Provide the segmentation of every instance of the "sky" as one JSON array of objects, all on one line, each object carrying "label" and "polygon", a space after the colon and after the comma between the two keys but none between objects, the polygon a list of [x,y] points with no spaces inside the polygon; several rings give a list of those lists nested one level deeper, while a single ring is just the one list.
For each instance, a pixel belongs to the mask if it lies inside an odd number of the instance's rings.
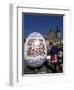
[{"label": "sky", "polygon": [[[28,15],[24,15],[23,20],[24,18],[23,22],[24,20],[24,37],[26,38],[30,33],[34,32],[38,32],[42,34],[44,37],[45,33],[46,33],[50,31],[50,30],[55,31],[55,30],[58,24],[58,29],[60,30],[61,34],[61,38],[63,38],[63,16],[56,15],[52,16],[54,15],[38,15],[26,14]],[[51,30],[51,28],[52,28],[52,29]]]}]

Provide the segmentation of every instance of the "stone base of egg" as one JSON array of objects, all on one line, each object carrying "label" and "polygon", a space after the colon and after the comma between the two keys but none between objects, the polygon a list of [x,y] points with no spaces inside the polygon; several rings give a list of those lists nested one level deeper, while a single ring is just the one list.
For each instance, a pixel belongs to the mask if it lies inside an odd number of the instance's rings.
[{"label": "stone base of egg", "polygon": [[29,59],[25,60],[26,64],[31,67],[35,67],[33,68],[39,67],[43,64],[46,59],[40,59],[32,60],[34,59],[30,60],[32,59],[28,60]]}]

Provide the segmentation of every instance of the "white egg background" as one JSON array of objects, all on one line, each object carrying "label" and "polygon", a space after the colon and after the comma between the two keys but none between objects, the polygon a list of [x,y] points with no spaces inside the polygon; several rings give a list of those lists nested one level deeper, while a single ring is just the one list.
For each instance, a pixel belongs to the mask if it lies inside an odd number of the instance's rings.
[{"label": "white egg background", "polygon": [[46,45],[44,37],[39,33],[38,32],[34,32],[30,34],[29,34],[27,38],[26,39],[25,43],[24,44],[24,59],[27,65],[33,67],[38,67],[42,65],[46,59],[47,55]]}]

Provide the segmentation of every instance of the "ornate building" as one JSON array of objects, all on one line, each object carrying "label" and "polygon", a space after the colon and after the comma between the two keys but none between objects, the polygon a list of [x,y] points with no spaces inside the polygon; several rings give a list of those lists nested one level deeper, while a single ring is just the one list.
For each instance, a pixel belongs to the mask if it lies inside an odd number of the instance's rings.
[{"label": "ornate building", "polygon": [[[63,44],[62,40],[63,41],[61,37],[61,33],[59,29],[58,31],[58,27],[55,29],[53,28],[48,31],[50,32],[46,32],[44,37],[46,42],[47,50],[51,44],[53,45],[56,44],[54,45],[59,45]],[[54,29],[54,30],[53,31],[53,29]]]},{"label": "ornate building", "polygon": [[53,44],[55,43],[55,44],[59,43],[60,45],[61,41],[61,32],[57,30],[53,31],[54,30],[50,31],[49,32],[49,42]]}]

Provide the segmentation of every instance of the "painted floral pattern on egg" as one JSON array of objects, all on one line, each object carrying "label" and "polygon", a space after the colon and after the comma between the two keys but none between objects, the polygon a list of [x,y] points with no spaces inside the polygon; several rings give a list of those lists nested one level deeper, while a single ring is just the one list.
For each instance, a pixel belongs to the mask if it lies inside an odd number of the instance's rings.
[{"label": "painted floral pattern on egg", "polygon": [[45,40],[43,36],[39,33],[38,32],[34,32],[30,34],[27,38],[25,43],[24,44],[24,58],[27,64],[28,65],[32,67],[38,67],[42,65],[46,59],[47,54],[46,50],[47,52],[46,47]]}]

